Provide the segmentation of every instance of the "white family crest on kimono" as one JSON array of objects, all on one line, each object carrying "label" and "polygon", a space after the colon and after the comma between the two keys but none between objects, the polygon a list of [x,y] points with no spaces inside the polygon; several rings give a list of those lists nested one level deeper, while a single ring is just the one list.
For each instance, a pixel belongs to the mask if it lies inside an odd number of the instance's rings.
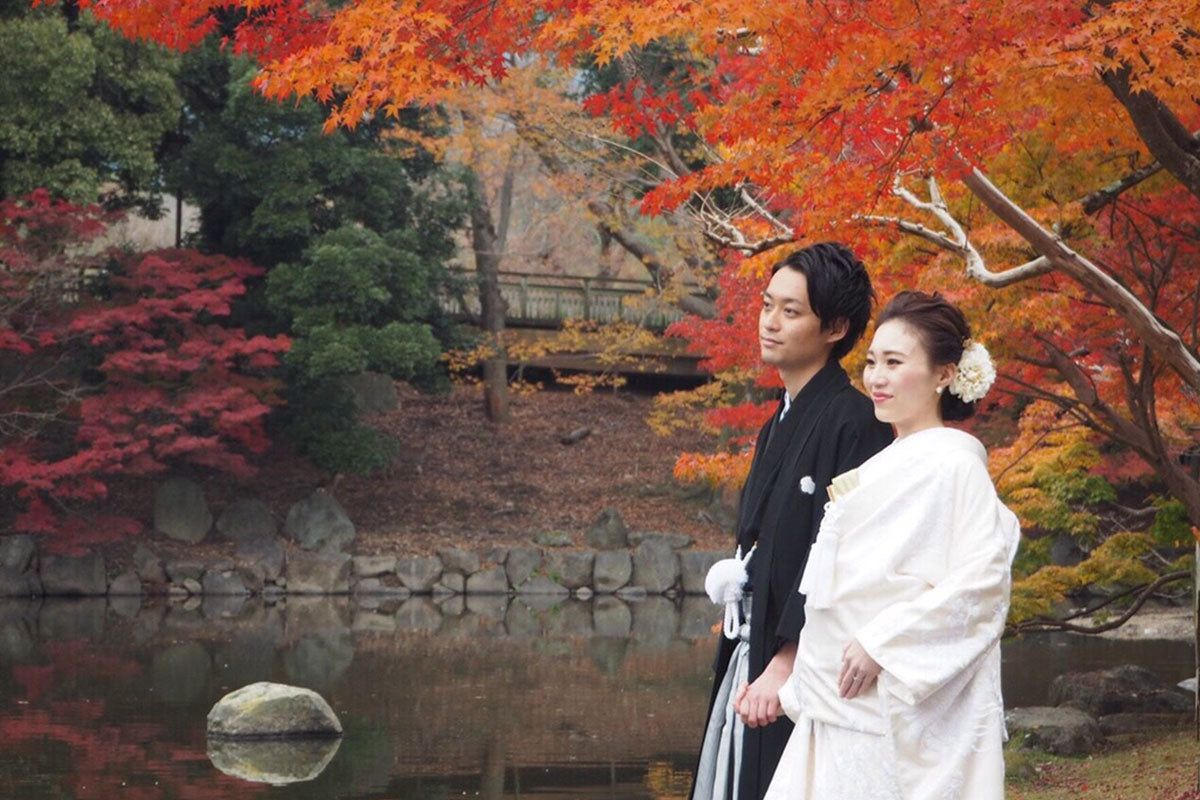
[{"label": "white family crest on kimono", "polygon": [[[933,428],[905,436],[832,484],[830,502],[799,586],[806,597],[806,623],[801,633],[793,676],[779,693],[785,711],[797,724],[766,800],[825,800],[816,790],[829,776],[830,763],[846,758],[823,751],[832,744],[830,730],[864,737],[862,746],[891,759],[893,769],[885,782],[859,794],[844,792],[859,776],[837,775],[831,780],[845,780],[838,797],[882,797],[906,800],[998,800],[1003,797],[1003,706],[1000,691],[1000,639],[1007,613],[1011,583],[1010,566],[1020,535],[1017,517],[998,500],[986,467],[986,450],[973,436],[948,428]],[[851,700],[838,696],[838,680],[844,647],[855,638],[883,670],[875,684]]]}]

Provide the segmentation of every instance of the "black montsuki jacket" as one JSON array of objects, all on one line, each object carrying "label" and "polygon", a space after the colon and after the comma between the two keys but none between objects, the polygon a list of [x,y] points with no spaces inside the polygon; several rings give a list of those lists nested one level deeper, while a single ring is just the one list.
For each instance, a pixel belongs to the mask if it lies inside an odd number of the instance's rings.
[{"label": "black montsuki jacket", "polygon": [[[799,581],[828,500],[826,490],[834,477],[857,466],[893,441],[892,427],[876,420],[872,402],[852,386],[847,375],[837,362],[828,363],[799,391],[783,421],[778,419],[782,403],[758,434],[754,460],[740,499],[737,543],[744,553],[758,544],[749,566],[752,601],[749,665],[750,682],[759,676],[785,640],[797,641],[804,622],[804,597],[798,593]],[[758,800],[764,795],[793,726],[784,716],[775,723],[745,731],[740,790],[740,800]],[[714,694],[722,679],[735,643],[722,637],[715,666]]]}]

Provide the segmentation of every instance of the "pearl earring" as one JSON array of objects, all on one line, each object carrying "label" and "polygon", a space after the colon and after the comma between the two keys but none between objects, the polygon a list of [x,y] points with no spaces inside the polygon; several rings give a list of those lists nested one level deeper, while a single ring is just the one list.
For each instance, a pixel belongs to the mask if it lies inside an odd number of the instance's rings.
[{"label": "pearl earring", "polygon": [[942,394],[945,387],[939,385],[935,388],[935,392],[939,395],[941,395]]}]

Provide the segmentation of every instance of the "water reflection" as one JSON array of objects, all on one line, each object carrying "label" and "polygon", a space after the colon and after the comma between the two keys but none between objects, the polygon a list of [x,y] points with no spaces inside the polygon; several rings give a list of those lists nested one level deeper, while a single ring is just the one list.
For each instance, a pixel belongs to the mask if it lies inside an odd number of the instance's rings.
[{"label": "water reflection", "polygon": [[[206,603],[108,605],[102,600],[0,602],[0,684],[5,711],[0,720],[0,772],[10,795],[33,799],[70,797],[206,797],[338,798],[399,797],[435,799],[464,793],[487,798],[664,798],[684,795],[708,695],[715,611],[704,597],[673,601],[658,596],[629,604],[613,597],[578,600],[414,597],[407,599],[292,598],[269,604],[253,597],[219,609]],[[205,716],[213,703],[229,691],[262,679],[307,686],[323,693],[343,722],[347,734],[331,752],[311,755],[308,767],[269,747],[250,753],[211,748],[205,739]],[[1005,644],[1005,695],[1011,706],[1042,703],[1049,680],[1065,670],[1141,662],[1173,682],[1192,672],[1189,643],[1113,641],[1062,636],[1025,639]]]},{"label": "water reflection", "polygon": [[212,764],[224,774],[250,782],[280,786],[313,780],[323,772],[339,749],[341,737],[325,737],[278,740],[250,740],[208,739],[207,755]]}]

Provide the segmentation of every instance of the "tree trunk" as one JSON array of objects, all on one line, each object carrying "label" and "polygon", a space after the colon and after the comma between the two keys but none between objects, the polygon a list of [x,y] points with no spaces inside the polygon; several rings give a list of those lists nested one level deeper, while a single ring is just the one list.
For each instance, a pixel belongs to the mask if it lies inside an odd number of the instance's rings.
[{"label": "tree trunk", "polygon": [[501,224],[499,232],[493,223],[490,205],[478,175],[472,175],[470,190],[470,211],[472,240],[481,310],[480,321],[482,329],[489,334],[496,346],[496,353],[483,362],[483,393],[485,414],[488,420],[500,423],[509,419],[509,397],[507,371],[507,357],[503,342],[506,306],[500,290],[499,271],[502,258],[512,197],[513,169],[511,164],[505,174],[500,198],[501,210]]}]

